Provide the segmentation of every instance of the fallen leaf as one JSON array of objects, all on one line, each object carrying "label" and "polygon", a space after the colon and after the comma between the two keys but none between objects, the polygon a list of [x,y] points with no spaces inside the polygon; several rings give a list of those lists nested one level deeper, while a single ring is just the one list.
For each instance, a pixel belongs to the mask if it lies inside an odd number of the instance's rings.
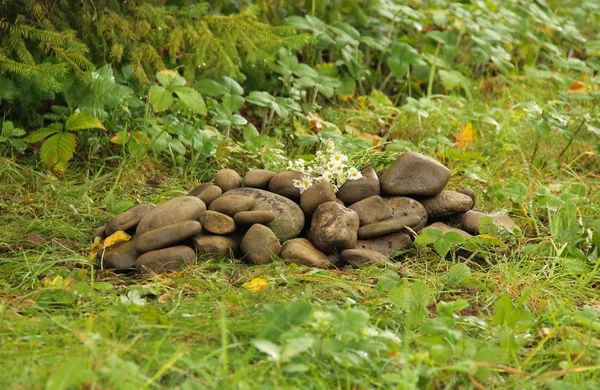
[{"label": "fallen leaf", "polygon": [[114,144],[121,145],[125,145],[129,139],[129,134],[121,132],[117,132],[119,133],[116,133],[111,137],[109,141]]},{"label": "fallen leaf", "polygon": [[72,278],[63,278],[62,276],[58,275],[51,279],[49,277],[45,277],[42,282],[43,286],[46,288],[51,288],[64,289],[68,291],[71,289],[71,285],[74,279]]},{"label": "fallen leaf", "polygon": [[496,238],[492,236],[487,234],[479,234],[478,237],[490,239]]},{"label": "fallen leaf", "polygon": [[104,243],[104,247],[105,249],[117,244],[121,242],[125,242],[130,240],[131,236],[125,232],[120,230],[111,235],[105,239]]},{"label": "fallen leaf", "polygon": [[463,128],[456,137],[457,144],[456,147],[461,148],[465,148],[474,141],[475,137],[475,130],[471,122],[469,122]]},{"label": "fallen leaf", "polygon": [[262,278],[255,278],[245,283],[241,286],[243,287],[249,291],[254,292],[258,292],[264,290],[268,285],[268,281]]},{"label": "fallen leaf", "polygon": [[376,147],[375,149],[379,151],[383,151],[383,148],[380,142],[382,139],[382,137],[377,135],[364,132],[360,134],[360,138],[368,142],[369,140],[371,141],[373,146],[377,146]]},{"label": "fallen leaf", "polygon": [[100,252],[102,245],[102,239],[99,237],[95,237],[89,254],[88,257],[89,261],[92,262],[97,258],[99,252]]},{"label": "fallen leaf", "polygon": [[586,85],[585,83],[581,81],[575,80],[571,85],[568,90],[569,93],[582,93],[586,92]]}]

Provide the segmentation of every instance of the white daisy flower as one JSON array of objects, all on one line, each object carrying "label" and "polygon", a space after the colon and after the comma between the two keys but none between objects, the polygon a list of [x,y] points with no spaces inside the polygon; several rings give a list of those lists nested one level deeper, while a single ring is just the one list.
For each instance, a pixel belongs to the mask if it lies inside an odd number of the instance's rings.
[{"label": "white daisy flower", "polygon": [[339,164],[334,166],[333,171],[334,173],[339,175],[339,174],[343,173],[344,169],[344,165],[343,164]]},{"label": "white daisy flower", "polygon": [[334,176],[332,172],[328,171],[325,171],[322,175],[322,179],[327,181],[330,182],[333,180]]},{"label": "white daisy flower", "polygon": [[334,140],[328,139],[326,142],[326,150],[329,152],[333,152],[335,149],[335,145],[333,141]]},{"label": "white daisy flower", "polygon": [[356,180],[362,178],[362,173],[355,168],[353,167],[351,167],[348,171],[348,180]]},{"label": "white daisy flower", "polygon": [[330,161],[331,161],[337,164],[342,164],[347,161],[348,161],[348,157],[346,155],[339,153],[335,153],[330,157]]}]

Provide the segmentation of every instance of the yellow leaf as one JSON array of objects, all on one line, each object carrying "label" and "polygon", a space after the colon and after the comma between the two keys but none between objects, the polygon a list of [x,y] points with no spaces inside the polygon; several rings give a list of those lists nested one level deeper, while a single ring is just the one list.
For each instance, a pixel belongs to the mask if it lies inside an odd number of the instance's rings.
[{"label": "yellow leaf", "polygon": [[129,241],[131,238],[131,236],[123,231],[119,230],[111,235],[105,239],[104,244],[104,248],[107,248],[112,246],[118,243],[123,242]]},{"label": "yellow leaf", "polygon": [[245,283],[241,286],[243,287],[249,291],[254,292],[258,292],[264,290],[268,285],[268,284],[267,280],[260,278],[255,278]]},{"label": "yellow leaf", "polygon": [[101,249],[102,239],[99,237],[95,237],[94,241],[92,245],[90,253],[88,256],[89,261],[92,262],[96,259],[98,254]]},{"label": "yellow leaf", "polygon": [[456,141],[458,142],[457,147],[461,148],[465,148],[466,147],[474,141],[475,137],[475,130],[471,122],[468,122],[456,137]]},{"label": "yellow leaf", "polygon": [[109,141],[114,144],[121,145],[125,145],[127,142],[129,138],[129,134],[121,132],[117,132],[119,133],[116,133],[111,137]]},{"label": "yellow leaf", "polygon": [[63,277],[58,275],[51,279],[47,277],[46,276],[42,282],[44,287],[48,288],[52,288],[70,290],[71,286],[72,281],[73,283],[73,278],[69,278],[63,279]]},{"label": "yellow leaf", "polygon": [[490,235],[486,234],[479,234],[478,237],[490,239],[493,239],[494,237]]}]

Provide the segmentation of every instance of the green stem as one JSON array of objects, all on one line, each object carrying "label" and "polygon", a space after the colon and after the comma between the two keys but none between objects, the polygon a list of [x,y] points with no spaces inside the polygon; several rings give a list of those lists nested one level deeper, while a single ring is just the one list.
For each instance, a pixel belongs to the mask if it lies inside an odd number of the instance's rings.
[{"label": "green stem", "polygon": [[427,97],[431,97],[432,93],[433,83],[435,77],[437,64],[437,60],[441,46],[441,43],[438,43],[436,50],[435,56],[431,67],[427,92]]}]

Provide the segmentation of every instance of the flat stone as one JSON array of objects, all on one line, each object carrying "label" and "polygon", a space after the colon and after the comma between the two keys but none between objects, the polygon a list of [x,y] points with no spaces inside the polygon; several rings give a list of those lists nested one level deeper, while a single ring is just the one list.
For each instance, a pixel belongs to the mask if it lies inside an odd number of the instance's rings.
[{"label": "flat stone", "polygon": [[506,215],[501,214],[497,213],[491,214],[473,210],[471,210],[466,212],[463,218],[461,225],[462,229],[467,232],[473,234],[479,234],[479,230],[481,225],[481,218],[486,217],[490,217],[495,224],[500,228],[503,228],[510,231],[520,231],[520,227],[516,224],[512,218]]},{"label": "flat stone", "polygon": [[332,184],[326,181],[323,181],[316,183],[302,193],[300,199],[300,204],[302,209],[307,216],[311,216],[319,205],[325,202],[332,201],[336,201],[336,196],[334,188]]},{"label": "flat stone", "polygon": [[355,268],[362,268],[371,266],[382,265],[391,263],[387,256],[384,255],[377,251],[368,249],[347,249],[341,252],[340,258],[342,262],[350,265]]},{"label": "flat stone", "polygon": [[158,274],[165,272],[174,271],[187,264],[191,264],[195,261],[196,257],[195,251],[191,248],[187,246],[175,246],[158,250],[148,252],[138,257],[135,266],[137,272],[143,274],[149,275]]},{"label": "flat stone", "polygon": [[204,212],[200,217],[200,222],[205,230],[211,233],[218,234],[222,235],[231,233],[236,230],[236,226],[234,220],[229,216],[225,214],[215,211],[210,210]]},{"label": "flat stone", "polygon": [[357,239],[357,233],[359,226],[359,218],[356,212],[352,210],[340,205],[336,202],[326,202],[318,206],[312,217],[311,225],[312,237],[313,242],[316,248],[328,254],[355,247]]},{"label": "flat stone", "polygon": [[132,207],[126,211],[110,219],[106,224],[105,235],[109,236],[120,230],[125,231],[136,227],[145,215],[157,207],[153,204],[147,203],[139,204]]},{"label": "flat stone", "polygon": [[269,183],[269,191],[278,194],[287,198],[295,201],[299,201],[301,196],[300,189],[293,186],[294,180],[302,180],[304,176],[301,172],[291,171],[284,171],[279,173],[272,177]]},{"label": "flat stone", "polygon": [[242,181],[240,175],[235,171],[231,169],[220,169],[216,174],[214,180],[214,184],[220,187],[224,193],[233,189],[241,187]]},{"label": "flat stone", "polygon": [[283,245],[280,256],[282,259],[286,259],[308,267],[325,268],[331,268],[332,264],[327,255],[317,249],[309,240],[302,238],[298,238],[289,240]]},{"label": "flat stone", "polygon": [[136,249],[139,254],[150,251],[164,248],[180,242],[196,235],[202,231],[202,226],[198,221],[192,220],[187,220],[171,225],[163,226],[163,227],[149,231],[136,237]]},{"label": "flat stone", "polygon": [[98,237],[102,239],[104,239],[107,237],[106,232],[106,223],[102,225],[95,229],[92,235],[93,238]]},{"label": "flat stone", "polygon": [[233,258],[239,253],[239,244],[234,238],[227,236],[209,235],[211,236],[200,235],[193,238],[194,247],[200,258],[218,257],[223,258]]},{"label": "flat stone", "polygon": [[380,194],[380,182],[376,172],[372,166],[369,166],[362,169],[361,172],[363,177],[356,180],[347,180],[340,188],[336,196],[347,205],[350,205],[357,202],[372,196]]},{"label": "flat stone", "polygon": [[430,198],[422,199],[420,202],[424,207],[428,215],[428,220],[433,220],[447,217],[465,212],[469,210],[473,207],[473,202],[472,198],[465,194],[454,191],[443,190],[440,194]]},{"label": "flat stone", "polygon": [[242,183],[244,187],[249,187],[263,189],[268,189],[270,180],[276,175],[276,172],[269,170],[256,169],[247,172],[243,179]]},{"label": "flat stone", "polygon": [[258,224],[254,224],[247,232],[242,240],[241,247],[241,251],[246,261],[252,264],[266,264],[271,262],[272,256],[279,256],[281,252],[281,245],[279,240],[275,234],[270,229],[264,225]]},{"label": "flat stone", "polygon": [[239,195],[232,195],[225,197],[221,197],[213,201],[208,209],[215,211],[228,215],[232,217],[236,214],[240,212],[248,211],[253,207],[255,203],[255,199],[249,196]]},{"label": "flat stone", "polygon": [[414,227],[413,230],[419,230],[426,225],[428,218],[427,212],[422,204],[416,200],[408,197],[391,197],[389,198],[384,198],[384,201],[388,207],[392,210],[392,214],[391,218],[396,218],[412,216],[418,216],[422,221]]},{"label": "flat stone", "polygon": [[412,215],[405,217],[395,218],[371,224],[360,227],[358,231],[358,237],[361,239],[368,239],[377,238],[404,230],[408,227],[412,228],[420,223],[421,219],[416,216]]},{"label": "flat stone", "polygon": [[214,185],[215,184],[211,182],[207,182],[205,183],[201,183],[193,189],[186,195],[189,196],[197,196],[203,191],[207,188]]},{"label": "flat stone", "polygon": [[282,242],[295,237],[304,229],[305,217],[303,211],[298,205],[289,199],[279,195],[264,190],[252,188],[238,188],[223,194],[223,197],[234,195],[244,195],[254,197],[255,203],[250,211],[272,211],[275,215],[275,219],[266,225]]},{"label": "flat stone", "polygon": [[472,209],[476,207],[476,195],[474,190],[470,189],[458,189],[457,192],[464,194],[468,196],[472,199],[473,203]]},{"label": "flat stone", "polygon": [[366,225],[388,219],[392,217],[392,210],[382,198],[378,195],[375,195],[357,202],[348,207],[359,215],[360,226]]},{"label": "flat stone", "polygon": [[151,230],[170,225],[187,220],[198,220],[199,216],[207,209],[203,201],[196,197],[186,196],[182,196],[170,200],[158,206],[144,216],[137,226],[136,234],[141,235]]},{"label": "flat stone", "polygon": [[209,183],[210,185],[207,186],[196,196],[204,202],[207,207],[211,205],[213,201],[217,199],[221,196],[223,191],[219,186]]},{"label": "flat stone", "polygon": [[431,228],[436,228],[442,231],[443,235],[444,234],[448,232],[455,232],[459,234],[466,239],[470,237],[472,237],[472,235],[465,231],[461,229],[455,228],[441,222],[436,222],[434,223],[429,225],[423,229],[422,230],[420,234],[425,230]]},{"label": "flat stone", "polygon": [[440,193],[444,188],[448,182],[450,177],[450,170],[441,163],[430,157],[414,152],[405,152],[387,169],[380,179],[382,192],[389,195],[431,197]]},{"label": "flat stone", "polygon": [[102,261],[102,265],[104,269],[134,269],[136,264],[136,260],[138,256],[136,249],[136,243],[134,239],[129,241],[123,242],[114,245],[106,249]]},{"label": "flat stone", "polygon": [[374,250],[386,256],[391,257],[394,252],[409,249],[412,245],[412,241],[410,235],[400,232],[386,235],[378,238],[363,240],[362,239],[358,240],[355,249],[367,249]]},{"label": "flat stone", "polygon": [[275,220],[275,213],[270,210],[264,210],[260,211],[246,211],[235,214],[234,219],[236,225],[243,226],[247,226],[252,225],[256,223],[266,225],[271,222]]}]

